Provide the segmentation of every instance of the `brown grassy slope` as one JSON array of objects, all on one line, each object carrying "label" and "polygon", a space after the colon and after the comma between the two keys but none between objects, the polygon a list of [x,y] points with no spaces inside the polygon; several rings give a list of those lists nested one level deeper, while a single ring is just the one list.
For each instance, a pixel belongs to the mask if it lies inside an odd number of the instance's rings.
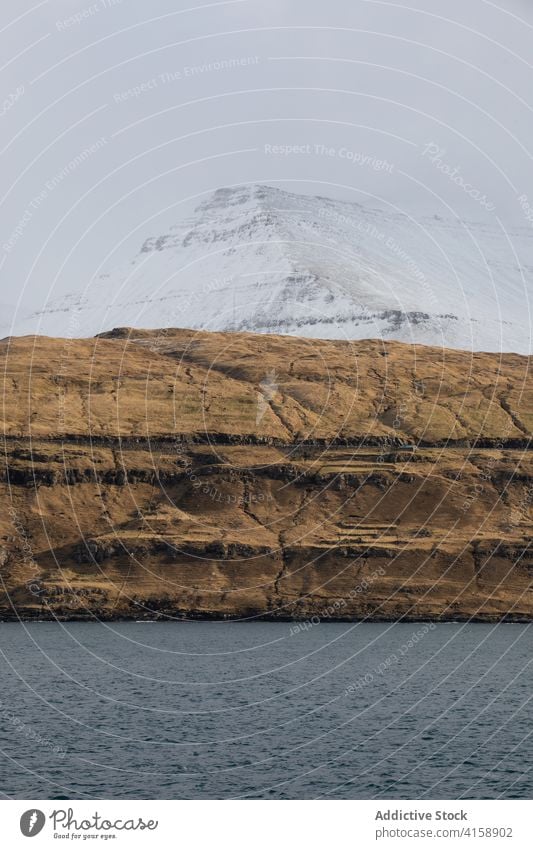
[{"label": "brown grassy slope", "polygon": [[[5,591],[0,598],[0,616],[246,616],[348,618],[425,618],[531,619],[533,611],[530,550],[533,459],[528,449],[533,409],[529,357],[476,354],[374,341],[347,343],[242,334],[120,330],[92,340],[60,340],[32,337],[2,341],[4,459],[0,473],[0,569]],[[422,447],[413,453],[400,446],[421,441]]]}]

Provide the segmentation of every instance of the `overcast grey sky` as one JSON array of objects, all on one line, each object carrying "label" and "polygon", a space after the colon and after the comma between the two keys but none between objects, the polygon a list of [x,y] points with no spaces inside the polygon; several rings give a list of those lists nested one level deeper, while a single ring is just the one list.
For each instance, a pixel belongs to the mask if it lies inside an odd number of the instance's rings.
[{"label": "overcast grey sky", "polygon": [[223,185],[263,181],[296,191],[433,214],[528,224],[524,193],[533,205],[532,157],[533,91],[532,79],[533,3],[528,0],[409,0],[238,0],[210,3],[167,0],[50,0],[38,3],[27,0],[3,0],[0,13],[1,65],[0,148],[1,152],[2,301],[15,302],[23,290],[22,311],[41,292],[60,294],[101,269],[135,252],[146,235],[161,232],[195,205],[193,198]]}]

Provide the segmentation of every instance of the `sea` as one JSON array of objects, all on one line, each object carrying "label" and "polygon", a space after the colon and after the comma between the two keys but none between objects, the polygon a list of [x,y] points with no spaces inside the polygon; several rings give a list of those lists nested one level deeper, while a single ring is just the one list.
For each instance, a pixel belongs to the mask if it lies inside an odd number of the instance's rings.
[{"label": "sea", "polygon": [[321,622],[316,619],[305,622],[13,622],[0,624],[0,792],[5,799],[515,799],[532,797],[532,625],[522,624]]}]

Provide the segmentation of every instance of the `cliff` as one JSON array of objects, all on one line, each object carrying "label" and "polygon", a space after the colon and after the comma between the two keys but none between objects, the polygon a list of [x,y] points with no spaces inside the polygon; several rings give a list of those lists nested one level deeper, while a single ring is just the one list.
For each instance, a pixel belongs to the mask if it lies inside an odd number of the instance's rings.
[{"label": "cliff", "polygon": [[226,617],[321,618],[531,620],[533,611],[531,537],[533,390],[529,357],[464,352],[379,341],[343,342],[181,330],[135,331],[120,329],[93,339],[12,338],[0,342],[3,375],[0,543],[0,618]]}]

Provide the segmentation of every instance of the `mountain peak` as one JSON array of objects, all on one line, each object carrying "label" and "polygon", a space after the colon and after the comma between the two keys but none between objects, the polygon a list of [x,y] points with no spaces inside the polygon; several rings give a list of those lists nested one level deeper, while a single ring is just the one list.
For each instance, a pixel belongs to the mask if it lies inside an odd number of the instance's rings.
[{"label": "mountain peak", "polygon": [[133,260],[102,275],[85,295],[85,281],[80,281],[80,291],[70,293],[17,325],[16,332],[59,336],[67,331],[72,312],[88,337],[117,326],[146,327],[176,326],[212,330],[234,330],[341,339],[380,338],[478,350],[509,350],[527,354],[531,352],[529,322],[523,306],[529,297],[533,252],[529,231],[513,232],[513,245],[499,229],[432,217],[417,221],[409,216],[330,198],[297,194],[265,183],[221,187],[202,199],[191,216],[146,239]]},{"label": "mountain peak", "polygon": [[224,209],[224,210],[249,206],[261,206],[278,196],[289,194],[277,188],[268,185],[256,184],[239,184],[234,186],[220,187],[213,192],[196,207],[195,214],[199,214]]}]

